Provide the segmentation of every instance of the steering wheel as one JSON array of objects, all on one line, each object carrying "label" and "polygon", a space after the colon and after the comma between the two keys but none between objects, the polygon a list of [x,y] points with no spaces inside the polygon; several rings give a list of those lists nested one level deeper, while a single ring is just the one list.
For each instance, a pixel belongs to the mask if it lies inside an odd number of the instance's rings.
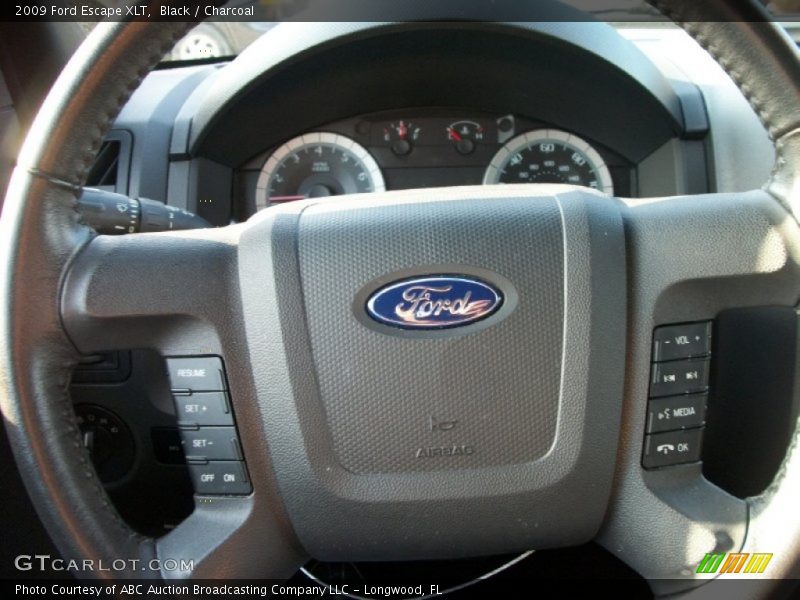
[{"label": "steering wheel", "polygon": [[[768,578],[752,582],[751,594],[763,597],[796,571],[800,555],[800,459],[796,434],[773,484],[760,496],[739,501],[705,480],[698,463],[645,471],[641,463],[654,325],[708,319],[728,306],[795,305],[800,295],[800,197],[800,63],[793,43],[756,3],[659,1],[656,6],[698,40],[729,73],[765,124],[778,154],[772,176],[762,190],[638,201],[614,199],[584,188],[541,185],[435,189],[292,203],[261,212],[247,223],[211,230],[101,237],[80,223],[75,201],[105,133],[134,89],[191,24],[134,22],[98,25],[67,66],[38,115],[18,160],[0,224],[0,342],[2,412],[20,470],[39,515],[66,559],[141,560],[100,576],[139,578],[286,578],[310,556],[332,560],[440,558],[569,545],[596,539],[646,577],[656,593],[703,591],[695,568],[707,552],[773,553]],[[138,535],[116,514],[83,448],[67,388],[79,354],[134,347],[156,348],[167,357],[213,356],[224,366],[252,493],[200,496],[192,516],[158,540]],[[495,290],[499,308],[485,319],[457,323],[463,327],[400,329],[369,318],[366,306],[397,282],[456,274]],[[139,570],[152,559],[182,561],[176,570]]]}]

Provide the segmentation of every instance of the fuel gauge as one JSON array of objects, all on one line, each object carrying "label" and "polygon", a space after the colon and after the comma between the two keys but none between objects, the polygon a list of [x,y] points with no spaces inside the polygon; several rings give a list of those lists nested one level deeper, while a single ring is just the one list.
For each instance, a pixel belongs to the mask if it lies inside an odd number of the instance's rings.
[{"label": "fuel gauge", "polygon": [[455,149],[461,154],[469,154],[473,152],[477,143],[483,140],[485,135],[485,128],[475,121],[465,120],[461,120],[452,123],[446,127],[447,139],[453,142]]},{"label": "fuel gauge", "polygon": [[391,123],[384,128],[383,140],[389,144],[392,151],[397,155],[405,155],[410,153],[413,147],[413,143],[419,139],[421,129],[413,123],[409,121],[399,120],[401,121]]}]

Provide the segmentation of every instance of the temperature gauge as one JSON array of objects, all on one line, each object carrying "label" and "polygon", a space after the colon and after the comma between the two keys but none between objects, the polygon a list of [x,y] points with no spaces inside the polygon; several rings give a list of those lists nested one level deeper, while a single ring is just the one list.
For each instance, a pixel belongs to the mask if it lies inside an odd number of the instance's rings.
[{"label": "temperature gauge", "polygon": [[474,151],[476,144],[484,139],[485,133],[485,128],[476,122],[467,120],[455,121],[446,127],[447,139],[454,143],[455,149],[461,154],[469,154]]},{"label": "temperature gauge", "polygon": [[400,121],[391,123],[384,128],[383,140],[389,144],[393,152],[398,155],[407,155],[412,149],[413,143],[419,139],[421,128],[409,121],[400,120]]}]

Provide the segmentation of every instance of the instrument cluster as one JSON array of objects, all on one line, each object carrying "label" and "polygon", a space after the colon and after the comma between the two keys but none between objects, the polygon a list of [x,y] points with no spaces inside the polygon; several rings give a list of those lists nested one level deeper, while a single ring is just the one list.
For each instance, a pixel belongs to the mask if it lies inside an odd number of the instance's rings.
[{"label": "instrument cluster", "polygon": [[575,132],[515,115],[494,115],[452,110],[417,111],[379,113],[353,118],[322,126],[284,141],[251,161],[244,169],[254,173],[253,209],[260,210],[274,204],[310,198],[403,189],[465,185],[519,183],[563,183],[590,187],[611,195],[632,195],[634,184],[632,166],[600,142],[586,139]]}]

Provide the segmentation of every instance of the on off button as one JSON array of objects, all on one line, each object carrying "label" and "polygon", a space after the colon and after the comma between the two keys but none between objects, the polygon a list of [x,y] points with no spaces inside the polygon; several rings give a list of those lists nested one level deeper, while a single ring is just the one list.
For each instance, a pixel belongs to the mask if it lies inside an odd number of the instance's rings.
[{"label": "on off button", "polygon": [[236,461],[212,461],[205,464],[190,464],[189,469],[194,485],[195,493],[199,495],[243,495],[248,494],[253,490],[247,476],[243,463]]}]

